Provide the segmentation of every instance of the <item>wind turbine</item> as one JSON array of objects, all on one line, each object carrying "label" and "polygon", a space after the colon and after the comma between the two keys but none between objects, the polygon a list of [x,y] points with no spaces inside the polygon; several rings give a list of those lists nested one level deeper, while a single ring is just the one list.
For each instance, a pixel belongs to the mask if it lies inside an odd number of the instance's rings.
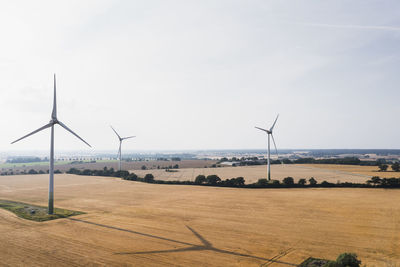
[{"label": "wind turbine", "polygon": [[118,152],[119,162],[119,171],[121,171],[121,159],[122,161],[121,149],[122,143],[124,140],[136,137],[137,136],[122,137],[124,138],[120,137],[120,136],[112,126],[110,126],[115,133],[119,139],[120,143]]},{"label": "wind turbine", "polygon": [[270,168],[270,138],[271,136],[275,147],[276,153],[278,156],[278,153],[275,141],[273,135],[273,129],[278,119],[279,115],[280,114],[278,114],[272,126],[269,130],[258,127],[254,127],[256,128],[267,133],[268,137],[268,155],[267,162],[268,168],[267,172],[268,176],[267,179],[270,180],[271,180],[270,173],[271,173]]},{"label": "wind turbine", "polygon": [[50,122],[42,127],[18,139],[11,143],[11,145],[23,139],[43,130],[51,127],[50,155],[49,184],[49,189],[48,212],[49,214],[53,214],[54,210],[54,125],[58,124],[66,130],[71,133],[90,147],[91,147],[87,142],[80,137],[59,120],[58,121],[57,115],[56,92],[56,76],[54,73],[54,91],[53,108]]}]

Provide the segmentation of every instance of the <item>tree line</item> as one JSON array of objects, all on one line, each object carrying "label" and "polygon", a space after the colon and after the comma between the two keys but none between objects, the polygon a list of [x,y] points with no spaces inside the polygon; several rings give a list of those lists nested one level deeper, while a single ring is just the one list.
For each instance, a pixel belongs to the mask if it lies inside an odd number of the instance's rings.
[{"label": "tree line", "polygon": [[72,174],[90,176],[101,176],[121,178],[125,180],[136,181],[159,184],[175,184],[190,185],[213,186],[227,187],[250,188],[342,188],[346,187],[363,188],[400,188],[400,178],[381,178],[377,176],[373,177],[365,183],[360,183],[342,182],[332,183],[325,181],[319,182],[313,177],[307,179],[303,178],[298,180],[296,183],[293,177],[287,177],[282,180],[283,181],[275,180],[268,181],[267,179],[263,178],[254,183],[246,184],[244,177],[239,177],[223,180],[217,175],[198,175],[194,181],[172,181],[156,180],[151,173],[147,174],[143,177],[140,177],[134,173],[131,173],[127,171],[116,171],[112,168],[103,167],[105,168],[102,170],[92,170],[88,169],[82,170],[72,168],[66,172]]},{"label": "tree line", "polygon": [[[400,171],[400,163],[398,162],[393,163],[391,166],[390,166],[393,171],[398,172]],[[388,164],[380,164],[379,166],[378,164],[379,170],[380,171],[387,171],[389,166]]]},{"label": "tree line", "polygon": [[[349,165],[372,166],[377,166],[386,165],[386,159],[379,159],[375,161],[363,161],[356,157],[332,158],[322,159],[318,159],[311,157],[301,158],[291,160],[287,158],[274,160],[271,160],[271,164],[330,164]],[[234,162],[233,166],[243,166],[262,165],[267,163],[267,159],[260,159],[257,157],[246,157],[238,158],[234,157],[230,159],[225,157],[218,160],[217,164],[224,162]]]},{"label": "tree line", "polygon": [[[28,170],[30,171],[25,170],[21,171],[4,171],[0,173],[0,176],[17,175],[27,175],[44,174],[49,173],[49,170],[44,171],[42,170],[37,171],[33,169]],[[63,173],[58,169],[54,171],[55,174],[59,174]]]},{"label": "tree line", "polygon": [[26,163],[43,162],[47,162],[48,160],[48,158],[40,159],[42,158],[36,157],[18,157],[14,158],[8,159],[7,158],[6,163]]}]

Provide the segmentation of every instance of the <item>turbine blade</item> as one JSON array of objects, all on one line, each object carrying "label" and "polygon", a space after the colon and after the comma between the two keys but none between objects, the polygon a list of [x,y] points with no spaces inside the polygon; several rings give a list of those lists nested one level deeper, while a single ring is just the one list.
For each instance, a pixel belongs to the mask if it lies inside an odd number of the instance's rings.
[{"label": "turbine blade", "polygon": [[68,131],[74,135],[83,142],[90,147],[91,147],[88,143],[75,133],[64,124],[60,121],[57,122],[61,125],[59,126],[61,126]]},{"label": "turbine blade", "polygon": [[271,135],[272,139],[274,144],[275,150],[278,157],[279,159],[279,156],[276,144],[272,133]]},{"label": "turbine blade", "polygon": [[11,144],[13,144],[25,138],[34,134],[43,130],[52,126],[53,125],[52,121],[51,123],[49,123],[42,127],[22,137],[12,142]]},{"label": "turbine blade", "polygon": [[204,246],[209,248],[212,247],[212,244],[197,232],[193,229],[187,225],[185,225],[198,239],[202,242]]},{"label": "turbine blade", "polygon": [[128,136],[130,137],[125,137],[121,139],[123,140],[128,139],[136,137],[137,136]]},{"label": "turbine blade", "polygon": [[272,132],[273,129],[278,119],[279,115],[280,114],[278,114],[272,126],[269,131]]},{"label": "turbine blade", "polygon": [[114,128],[110,125],[110,126],[115,133],[118,137],[120,140],[121,138]]},{"label": "turbine blade", "polygon": [[255,127],[255,128],[263,131],[268,133],[268,130],[258,127]]},{"label": "turbine blade", "polygon": [[56,95],[56,74],[54,74],[54,95],[53,104],[52,119],[56,119],[57,117],[57,110]]}]

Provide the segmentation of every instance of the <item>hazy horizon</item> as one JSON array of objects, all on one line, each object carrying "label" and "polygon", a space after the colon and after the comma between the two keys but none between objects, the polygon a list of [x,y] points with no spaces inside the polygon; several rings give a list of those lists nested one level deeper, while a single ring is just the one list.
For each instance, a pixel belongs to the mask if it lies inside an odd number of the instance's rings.
[{"label": "hazy horizon", "polygon": [[0,110],[2,124],[0,151],[47,151],[51,132],[47,130],[13,145],[9,143],[49,122],[52,107],[53,73],[57,73],[58,118],[92,145],[92,150],[56,125],[55,151],[79,151],[93,153],[100,151],[118,151],[118,141],[111,129],[110,124],[123,136],[136,134],[137,138],[123,142],[123,151],[165,151],[243,149],[266,149],[266,134],[257,130],[253,126],[269,128],[279,112],[280,117],[275,128],[275,139],[280,149],[398,149],[399,128],[396,123],[400,108],[398,101],[400,97],[398,68],[400,59],[400,1],[356,1],[220,1],[73,1],[5,2],[0,4],[0,25],[2,36],[0,47]]}]

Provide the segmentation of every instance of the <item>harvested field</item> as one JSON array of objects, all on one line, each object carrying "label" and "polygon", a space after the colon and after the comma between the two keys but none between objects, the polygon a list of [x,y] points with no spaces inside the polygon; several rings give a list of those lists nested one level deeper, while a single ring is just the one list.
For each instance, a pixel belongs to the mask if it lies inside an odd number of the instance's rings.
[{"label": "harvested field", "polygon": [[[243,189],[174,185],[160,185],[126,181],[115,178],[63,175],[56,175],[55,206],[88,213],[71,218],[39,223],[22,219],[7,211],[0,209],[0,257],[3,265],[48,266],[109,265],[164,266],[196,266],[200,265],[215,266],[293,266],[310,257],[334,259],[341,252],[356,252],[367,266],[400,266],[400,195],[398,190],[368,189]],[[41,205],[47,204],[48,175],[0,177],[0,198]]]},{"label": "harvested field", "polygon": [[[128,162],[122,161],[122,169],[140,170],[144,165],[148,169],[157,169],[158,166],[162,167],[166,167],[173,166],[178,164],[180,168],[202,168],[206,166],[209,167],[217,162],[216,160],[183,160],[179,161],[142,161]],[[55,170],[59,170],[63,172],[67,171],[71,168],[76,168],[81,170],[86,169],[97,169],[99,170],[105,168],[103,167],[118,169],[118,161],[114,160],[115,161],[100,161],[93,163],[88,162],[78,163],[71,164],[70,162],[66,163],[62,161],[55,161]],[[9,163],[5,164],[1,167],[1,171],[28,171],[32,169],[39,171],[47,171],[49,168],[49,164],[45,162],[36,163],[16,164],[13,165]]]},{"label": "harvested field", "polygon": [[[346,165],[311,165],[301,164],[297,165],[271,165],[271,179],[281,180],[286,177],[290,176],[296,180],[303,178],[308,179],[313,176],[318,182],[326,181],[334,183],[338,181],[343,182],[352,182],[363,183],[371,177],[367,174],[371,174],[369,166],[368,168],[368,172],[361,172],[363,166],[354,166],[359,168],[355,168],[356,171],[350,168],[346,168]],[[164,170],[130,170],[133,172],[142,177],[147,173],[152,173],[157,180],[167,180],[194,181],[197,175],[206,175],[216,174],[222,179],[228,179],[236,177],[244,177],[247,183],[252,183],[257,182],[258,179],[267,177],[267,169],[266,165],[261,165],[257,166],[249,166],[214,168],[194,168],[180,169],[176,172],[167,172]]]},{"label": "harvested field", "polygon": [[382,178],[400,178],[400,172],[392,172],[390,166],[388,169],[391,171],[380,172],[378,166],[370,166],[348,165],[344,165],[324,164],[308,164],[304,166],[314,167],[313,168],[329,170],[344,172],[353,173],[362,175],[367,176],[378,176]]}]

